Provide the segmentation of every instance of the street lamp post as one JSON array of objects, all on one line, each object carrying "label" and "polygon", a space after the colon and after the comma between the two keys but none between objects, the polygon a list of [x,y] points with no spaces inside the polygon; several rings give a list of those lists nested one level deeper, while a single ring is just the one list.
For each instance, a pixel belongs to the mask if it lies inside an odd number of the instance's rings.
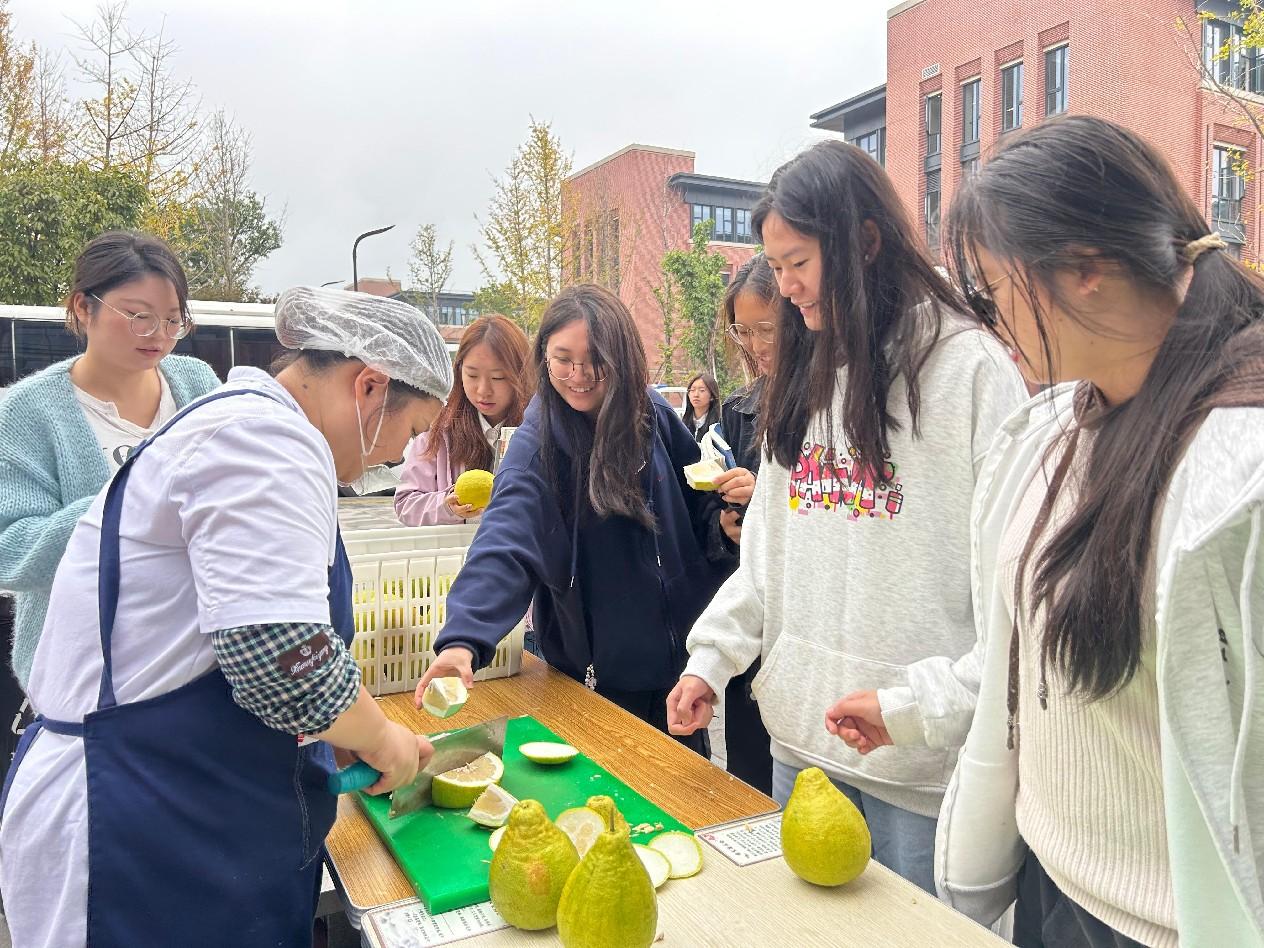
[{"label": "street lamp post", "polygon": [[394,228],[395,224],[361,233],[355,240],[353,244],[352,256],[353,272],[353,289],[358,291],[358,283],[357,252],[359,243],[366,238],[386,232]]}]

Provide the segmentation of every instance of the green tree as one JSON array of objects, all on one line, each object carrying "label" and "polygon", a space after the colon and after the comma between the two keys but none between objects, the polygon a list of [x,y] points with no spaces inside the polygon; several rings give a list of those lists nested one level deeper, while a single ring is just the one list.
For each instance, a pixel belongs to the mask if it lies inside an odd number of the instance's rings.
[{"label": "green tree", "polygon": [[714,231],[714,221],[706,220],[695,225],[689,251],[670,250],[662,260],[663,285],[655,289],[655,295],[664,314],[665,340],[661,354],[665,372],[670,371],[682,354],[690,366],[704,371],[717,379],[723,392],[731,389],[735,380],[724,351],[718,320],[719,309],[725,290],[723,275],[729,264],[722,254],[710,252],[707,246]]},{"label": "green tree", "polygon": [[528,332],[533,332],[548,301],[562,288],[565,239],[562,210],[562,186],[572,167],[571,159],[563,151],[559,139],[553,135],[549,124],[531,120],[527,142],[520,146],[503,175],[495,181],[495,189],[485,217],[479,220],[486,249],[473,248],[488,283],[499,287],[507,305],[504,314],[514,319]]},{"label": "green tree", "polygon": [[136,227],[148,199],[144,186],[131,175],[118,169],[95,170],[84,164],[70,165],[32,161],[9,168],[0,178],[0,300],[13,304],[58,305],[68,294],[74,259],[88,240],[106,230]]},{"label": "green tree", "polygon": [[172,242],[183,259],[193,297],[226,301],[244,301],[258,294],[250,285],[255,265],[282,245],[281,222],[269,216],[264,199],[249,188],[250,140],[222,111],[214,114],[207,125],[207,149],[193,181],[194,193],[187,205],[170,209],[173,215],[167,222],[172,231]]}]

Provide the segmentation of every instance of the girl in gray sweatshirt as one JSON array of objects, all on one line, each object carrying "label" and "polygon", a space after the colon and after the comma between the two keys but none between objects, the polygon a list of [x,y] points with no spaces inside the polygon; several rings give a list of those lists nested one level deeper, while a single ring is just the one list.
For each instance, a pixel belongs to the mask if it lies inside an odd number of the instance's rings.
[{"label": "girl in gray sweatshirt", "polygon": [[762,422],[767,453],[744,524],[741,564],[690,632],[688,666],[668,701],[669,722],[679,734],[704,726],[729,680],[762,657],[753,690],[772,743],[774,796],[784,803],[800,769],[820,766],[866,815],[878,860],[931,893],[935,818],[956,758],[952,749],[916,748],[867,757],[847,746],[827,724],[827,708],[859,688],[906,685],[906,666],[925,657],[966,654],[975,642],[969,567],[971,499],[979,466],[1001,421],[1027,397],[1019,373],[1002,345],[961,317],[958,299],[936,270],[883,170],[858,148],[840,142],[821,142],[777,171],[752,217],[783,298],[776,359]]}]

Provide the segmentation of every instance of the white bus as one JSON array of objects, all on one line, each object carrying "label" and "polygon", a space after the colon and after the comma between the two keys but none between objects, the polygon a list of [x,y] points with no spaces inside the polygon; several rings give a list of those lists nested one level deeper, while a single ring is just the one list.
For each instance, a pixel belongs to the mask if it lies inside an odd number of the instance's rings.
[{"label": "white bus", "polygon": [[[177,342],[175,352],[201,358],[209,364],[220,379],[225,379],[232,366],[247,365],[267,369],[281,350],[274,331],[273,304],[190,301],[189,308],[195,322],[195,331]],[[84,344],[65,329],[65,311],[60,307],[0,305],[0,388],[82,351]],[[448,352],[456,352],[456,343],[447,343]]]}]

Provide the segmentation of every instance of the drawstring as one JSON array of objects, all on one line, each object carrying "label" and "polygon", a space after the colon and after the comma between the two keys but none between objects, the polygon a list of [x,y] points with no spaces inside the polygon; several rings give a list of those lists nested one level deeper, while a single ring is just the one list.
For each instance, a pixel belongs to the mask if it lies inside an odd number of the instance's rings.
[{"label": "drawstring", "polygon": [[1239,609],[1241,617],[1245,674],[1244,697],[1230,781],[1229,806],[1229,819],[1232,826],[1234,852],[1239,853],[1239,833],[1238,802],[1244,791],[1242,775],[1253,716],[1256,688],[1255,684],[1259,660],[1254,640],[1251,596],[1261,532],[1261,508],[1257,505],[1252,511],[1250,535],[1244,561],[1239,597]]},{"label": "drawstring", "polygon": [[[1007,749],[1014,750],[1018,735],[1020,660],[1020,616],[1027,598],[1024,594],[1025,580],[1037,546],[1049,525],[1058,494],[1062,490],[1077,448],[1081,429],[1076,427],[1067,440],[1065,449],[1048,484],[1046,494],[1028,537],[1015,574],[1014,599],[1014,616],[1009,653],[1007,693]],[[1035,643],[1039,653],[1039,680],[1037,690],[1037,699],[1042,710],[1048,710],[1047,659],[1042,639]],[[1028,615],[1031,628],[1036,629],[1036,606],[1033,602]]]},{"label": "drawstring", "polygon": [[[582,476],[582,463],[576,460],[572,464],[572,479],[574,483],[571,538],[572,542],[570,573],[570,589],[574,590],[577,582],[579,541],[578,539],[583,485],[587,479]],[[584,684],[589,690],[595,691],[597,683],[594,664],[590,662],[585,669]],[[590,640],[590,659],[591,657],[591,638]]]}]

